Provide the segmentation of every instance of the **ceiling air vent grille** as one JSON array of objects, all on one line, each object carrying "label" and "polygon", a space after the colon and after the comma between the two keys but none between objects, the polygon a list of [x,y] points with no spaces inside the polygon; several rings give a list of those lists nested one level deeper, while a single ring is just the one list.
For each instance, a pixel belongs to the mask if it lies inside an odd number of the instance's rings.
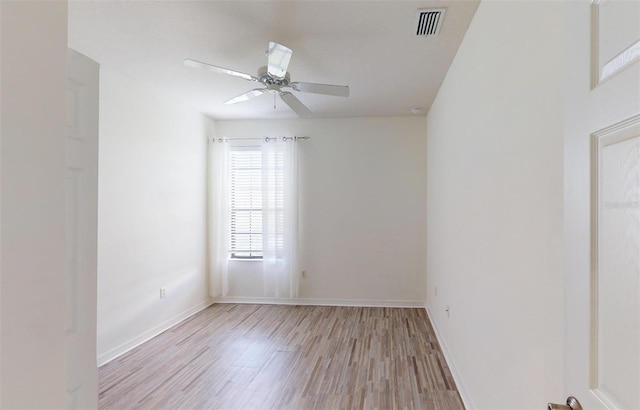
[{"label": "ceiling air vent grille", "polygon": [[444,18],[445,13],[445,9],[418,9],[418,21],[416,35],[419,36],[433,36],[438,35]]}]

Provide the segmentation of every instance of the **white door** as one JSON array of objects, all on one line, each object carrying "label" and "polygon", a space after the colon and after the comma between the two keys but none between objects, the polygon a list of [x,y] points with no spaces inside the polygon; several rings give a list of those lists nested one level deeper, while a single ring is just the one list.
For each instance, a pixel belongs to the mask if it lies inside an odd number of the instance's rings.
[{"label": "white door", "polygon": [[[566,2],[564,6],[565,16],[565,179],[564,183],[565,257],[565,348],[564,377],[566,394],[577,398],[585,409],[640,409],[640,54],[640,1],[601,0],[590,2]],[[565,398],[557,397],[549,401],[564,403]]]},{"label": "white door", "polygon": [[66,257],[65,261],[66,305],[67,390],[67,408],[97,409],[96,318],[97,300],[97,198],[98,144],[98,93],[99,67],[97,63],[74,51],[68,51],[66,162]]}]

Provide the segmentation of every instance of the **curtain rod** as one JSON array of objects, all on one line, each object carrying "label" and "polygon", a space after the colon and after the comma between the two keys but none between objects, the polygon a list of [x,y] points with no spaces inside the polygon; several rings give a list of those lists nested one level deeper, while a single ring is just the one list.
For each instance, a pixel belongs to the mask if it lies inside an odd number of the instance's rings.
[{"label": "curtain rod", "polygon": [[[221,138],[213,138],[209,141],[214,142],[218,142],[220,143],[225,141],[242,140],[263,140],[263,138],[266,142],[275,141],[279,137],[261,137],[239,138],[235,138],[223,137]],[[288,137],[284,136],[282,141],[292,140],[296,141],[297,140],[307,140],[311,138],[307,136],[303,136],[297,137],[299,136]]]}]

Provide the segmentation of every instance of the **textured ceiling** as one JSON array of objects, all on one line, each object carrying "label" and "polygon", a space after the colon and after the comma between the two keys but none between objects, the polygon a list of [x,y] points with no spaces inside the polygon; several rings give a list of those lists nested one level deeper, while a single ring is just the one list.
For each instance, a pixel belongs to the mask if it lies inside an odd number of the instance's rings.
[{"label": "textured ceiling", "polygon": [[[410,115],[410,108],[416,106],[429,108],[443,80],[478,5],[477,1],[397,1],[71,1],[69,5],[69,46],[102,64],[147,84],[216,119],[289,118],[297,116],[281,101],[277,99],[275,110],[273,95],[266,94],[244,103],[224,106],[223,102],[260,85],[238,78],[185,67],[182,60],[189,58],[254,75],[265,64],[268,41],[276,41],[294,50],[289,70],[292,81],[350,85],[351,96],[347,98],[293,92],[318,117],[401,116]],[[416,37],[417,9],[446,6],[446,13],[439,37]]]}]

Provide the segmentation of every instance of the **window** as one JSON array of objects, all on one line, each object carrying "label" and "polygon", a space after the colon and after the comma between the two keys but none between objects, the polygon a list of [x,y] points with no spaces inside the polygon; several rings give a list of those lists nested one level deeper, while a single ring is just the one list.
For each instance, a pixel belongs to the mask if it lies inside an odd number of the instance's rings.
[{"label": "window", "polygon": [[263,205],[262,154],[260,147],[248,146],[250,147],[232,147],[229,153],[229,179],[230,243],[230,257],[236,259],[262,259],[263,255],[262,248]]},{"label": "window", "polygon": [[212,227],[211,245],[210,294],[226,296],[229,291],[229,259],[259,261],[262,269],[265,297],[286,298],[296,298],[298,293],[298,207],[298,162],[296,137],[266,137],[262,138],[239,138],[233,139],[221,138],[211,141],[210,152],[211,167],[210,180],[211,193],[210,214]]}]

